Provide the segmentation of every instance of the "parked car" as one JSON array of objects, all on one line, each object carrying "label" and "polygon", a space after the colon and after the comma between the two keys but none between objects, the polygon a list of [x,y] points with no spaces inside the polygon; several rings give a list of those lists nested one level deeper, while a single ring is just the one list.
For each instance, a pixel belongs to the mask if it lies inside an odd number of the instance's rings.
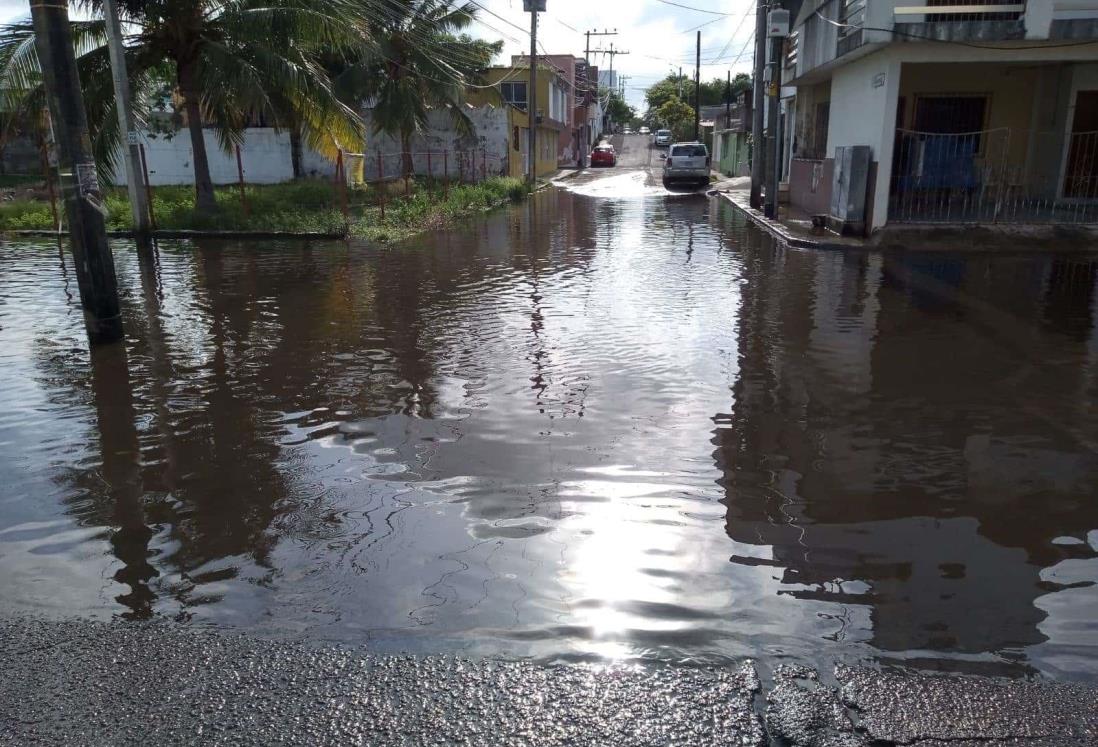
[{"label": "parked car", "polygon": [[644,135],[649,135],[651,132],[650,128],[646,126],[642,126],[639,130],[639,134]]},{"label": "parked car", "polygon": [[602,166],[612,167],[616,165],[616,153],[612,145],[604,144],[595,147],[591,154],[590,161],[591,167]]},{"label": "parked car", "polygon": [[656,131],[655,140],[655,145],[658,147],[666,147],[671,145],[673,138],[672,131],[665,129],[661,129]]},{"label": "parked car", "polygon": [[689,182],[701,185],[709,184],[710,168],[710,159],[707,147],[703,143],[695,142],[677,143],[671,145],[667,156],[664,161],[662,178],[664,186],[668,187],[675,182]]},{"label": "parked car", "polygon": [[624,126],[624,130],[623,134],[628,135],[632,134],[632,131],[630,126],[626,126],[625,128]]}]

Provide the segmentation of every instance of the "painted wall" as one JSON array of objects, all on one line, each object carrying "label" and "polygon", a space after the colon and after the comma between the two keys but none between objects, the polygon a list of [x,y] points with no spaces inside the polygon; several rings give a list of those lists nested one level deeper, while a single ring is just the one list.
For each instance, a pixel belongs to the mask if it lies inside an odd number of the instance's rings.
[{"label": "painted wall", "polygon": [[[468,107],[465,112],[472,121],[476,133],[468,136],[459,135],[448,111],[438,110],[429,113],[427,129],[411,138],[414,174],[442,176],[446,168],[450,177],[469,176],[475,168],[477,176],[510,174],[512,158],[511,149],[513,129],[509,107],[486,105],[481,107]],[[240,150],[245,181],[250,184],[274,184],[293,180],[293,174],[289,133],[267,128],[249,128]],[[192,148],[188,131],[182,130],[171,136],[144,134],[144,141],[150,181],[155,186],[192,184],[194,180]],[[399,138],[372,133],[370,112],[363,114],[369,132],[362,150],[365,154],[364,175],[367,181],[397,178],[402,175],[401,146]],[[236,155],[222,150],[214,132],[208,129],[204,133],[212,180],[216,184],[235,184],[238,180]],[[335,173],[335,163],[306,146],[302,159],[303,170],[308,177],[331,178]],[[119,167],[115,183],[125,184],[125,170]],[[377,155],[380,149],[382,156],[379,167]],[[547,137],[556,138],[555,130]]]},{"label": "painted wall", "polygon": [[836,69],[832,79],[830,121],[827,145],[827,155],[833,159],[836,147],[847,145],[869,145],[877,173],[883,176],[874,180],[871,189],[870,201],[871,212],[866,218],[871,231],[884,226],[887,220],[889,181],[887,177],[891,165],[900,81],[901,63],[889,55],[876,53]]},{"label": "painted wall", "polygon": [[[285,132],[277,133],[271,128],[250,128],[246,133],[241,149],[241,158],[247,182],[255,184],[273,184],[292,180],[293,176],[290,149],[289,134]],[[172,136],[145,134],[143,138],[150,183],[156,186],[194,184],[193,156],[189,134],[186,130],[180,130]],[[204,130],[204,138],[209,162],[211,178],[214,184],[229,184],[238,182],[237,163],[235,153],[226,153],[221,147],[213,130]],[[118,167],[114,183],[126,184],[125,168]],[[115,163],[121,164],[120,154]]]}]

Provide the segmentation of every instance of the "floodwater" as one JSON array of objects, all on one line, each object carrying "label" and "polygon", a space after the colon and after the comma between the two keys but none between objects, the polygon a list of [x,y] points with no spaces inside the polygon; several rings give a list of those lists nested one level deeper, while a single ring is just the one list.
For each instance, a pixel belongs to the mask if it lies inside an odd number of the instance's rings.
[{"label": "floodwater", "polygon": [[723,202],[647,189],[631,176],[615,183],[549,190],[525,205],[393,249],[341,243],[162,242],[154,255],[115,246],[128,340],[88,353],[71,265],[50,242],[7,242],[0,255],[0,614],[172,619],[275,636],[355,642],[379,650],[576,659],[726,663],[744,657],[815,664],[868,661],[957,670],[1098,680],[1098,256],[846,253],[784,250],[738,220]]}]

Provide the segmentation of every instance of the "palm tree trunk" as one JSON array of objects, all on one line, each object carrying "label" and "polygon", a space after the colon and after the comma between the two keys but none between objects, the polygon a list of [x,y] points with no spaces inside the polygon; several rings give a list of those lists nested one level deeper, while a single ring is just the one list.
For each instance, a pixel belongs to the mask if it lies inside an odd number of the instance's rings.
[{"label": "palm tree trunk", "polygon": [[302,139],[300,129],[295,123],[290,130],[291,159],[293,175],[295,179],[301,179],[304,175],[302,160],[303,156]]},{"label": "palm tree trunk", "polygon": [[192,146],[195,184],[196,190],[196,207],[198,211],[208,213],[216,210],[216,202],[210,173],[208,156],[206,150],[199,102],[200,96],[194,83],[193,62],[177,62],[178,82],[183,101]]}]

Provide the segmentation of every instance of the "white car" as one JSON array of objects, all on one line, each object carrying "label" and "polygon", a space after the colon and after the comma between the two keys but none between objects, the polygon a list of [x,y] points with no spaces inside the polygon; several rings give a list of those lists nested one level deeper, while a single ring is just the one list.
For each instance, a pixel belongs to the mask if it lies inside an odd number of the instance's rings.
[{"label": "white car", "polygon": [[709,184],[710,168],[710,158],[706,145],[698,142],[672,144],[664,161],[662,178],[664,187],[668,187],[675,182],[691,182],[700,186]]},{"label": "white car", "polygon": [[623,134],[628,135],[632,134],[632,132],[631,128],[627,126],[627,127],[624,128]]},{"label": "white car", "polygon": [[673,136],[671,131],[666,129],[657,130],[655,137],[655,145],[658,147],[670,146],[673,140]]},{"label": "white car", "polygon": [[639,134],[642,135],[649,135],[651,132],[650,128],[646,126],[642,126],[639,130]]}]

